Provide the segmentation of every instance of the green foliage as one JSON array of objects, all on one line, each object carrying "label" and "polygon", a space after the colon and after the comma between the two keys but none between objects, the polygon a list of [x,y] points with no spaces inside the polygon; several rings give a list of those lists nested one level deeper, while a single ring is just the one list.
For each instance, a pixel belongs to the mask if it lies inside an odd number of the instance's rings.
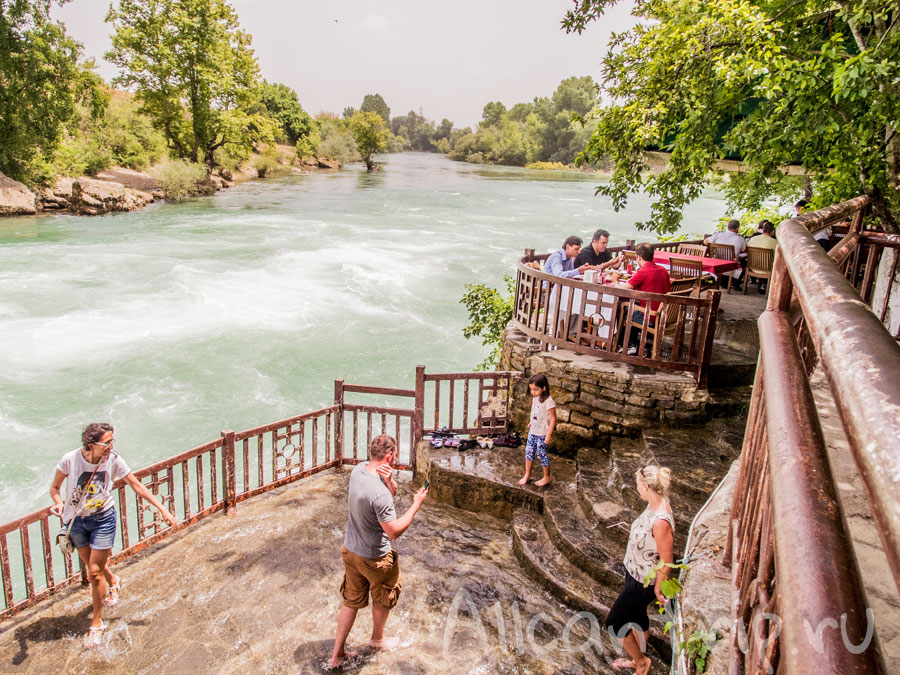
[{"label": "green foliage", "polygon": [[[758,225],[764,218],[768,220],[777,227],[782,221],[790,217],[789,214],[774,208],[768,207],[761,207],[761,208],[745,212],[740,214],[739,219],[741,223],[740,234],[745,237],[756,235]],[[725,230],[729,220],[738,216],[728,215],[719,219],[717,225],[718,230]]]},{"label": "green foliage", "polygon": [[305,112],[299,102],[297,94],[292,88],[280,83],[269,83],[263,79],[259,89],[260,102],[269,117],[275,120],[280,126],[277,136],[277,140],[287,144],[296,145],[302,140],[308,143],[309,136],[313,133],[314,123],[310,115]]},{"label": "green foliage", "polygon": [[196,188],[199,183],[207,178],[207,168],[204,164],[175,159],[169,161],[154,168],[152,173],[165,193],[167,198],[175,201],[179,201],[190,195]]},{"label": "green foliage", "polygon": [[106,20],[113,24],[112,49],[106,56],[122,73],[113,81],[135,90],[142,109],[165,135],[169,148],[177,157],[214,166],[217,150],[227,145],[235,146],[231,154],[249,153],[255,143],[273,141],[279,124],[260,110],[257,61],[250,46],[251,36],[240,29],[236,13],[225,0],[119,0],[118,7],[111,7]]},{"label": "green foliage", "polygon": [[484,106],[482,119],[476,132],[460,135],[450,134],[450,158],[463,161],[524,166],[538,162],[572,164],[588,142],[591,133],[580,120],[589,115],[597,101],[598,88],[590,77],[572,77],[562,81],[551,98],[536,98],[532,103],[518,103],[508,110],[501,102],[490,102]]},{"label": "green foliage", "polygon": [[344,165],[361,159],[354,140],[345,122],[337,119],[318,118],[320,139],[317,146],[317,155],[338,160]]},{"label": "green foliage", "polygon": [[717,640],[721,637],[717,630],[707,631],[695,630],[686,640],[680,643],[679,651],[686,651],[689,659],[693,662],[697,673],[703,673],[706,668],[708,655]]},{"label": "green foliage", "polygon": [[405,116],[394,117],[391,121],[391,129],[394,135],[405,139],[405,149],[424,152],[436,150],[436,142],[442,139],[449,139],[453,129],[453,124],[450,120],[444,119],[439,127],[416,112],[411,111]]},{"label": "green foliage", "polygon": [[555,171],[568,169],[566,168],[568,167],[560,162],[547,162],[540,161],[527,164],[525,168],[540,170],[555,170]]},{"label": "green foliage", "polygon": [[[889,230],[896,232],[900,200],[896,187],[900,170],[900,137],[896,134],[900,97],[900,30],[896,30],[900,16],[895,0],[867,0],[834,3],[782,0],[756,4],[742,0],[638,0],[631,11],[639,20],[633,28],[613,36],[604,64],[604,94],[612,103],[595,113],[592,136],[582,158],[589,161],[608,156],[616,164],[611,183],[597,187],[597,192],[612,199],[615,209],[623,208],[631,194],[642,191],[654,197],[650,220],[638,226],[662,233],[679,229],[683,206],[697,198],[711,174],[718,172],[716,162],[726,156],[742,158],[745,169],[726,184],[728,204],[735,210],[758,209],[766,197],[799,194],[798,179],[785,173],[784,166],[799,163],[812,180],[817,203],[827,204],[863,193],[872,196],[874,211]],[[624,0],[579,0],[563,22],[567,30],[580,32],[587,24]],[[672,153],[668,165],[658,175],[646,175],[646,150],[657,148]]]},{"label": "green foliage", "polygon": [[42,179],[62,137],[64,128],[75,115],[77,102],[83,102],[98,114],[102,111],[103,104],[99,78],[91,72],[93,64],[80,62],[81,45],[66,34],[64,26],[50,18],[51,0],[8,0],[0,3],[0,171],[11,177],[34,185]]},{"label": "green foliage", "polygon": [[264,148],[262,153],[253,156],[252,162],[257,171],[257,177],[262,178],[275,173],[282,169],[277,150],[274,145],[269,145]]},{"label": "green foliage", "polygon": [[465,286],[466,291],[460,302],[467,308],[470,323],[462,329],[465,339],[481,336],[483,345],[492,347],[492,351],[486,359],[475,368],[479,370],[489,370],[496,367],[500,360],[502,334],[513,315],[513,296],[515,289],[515,279],[510,275],[505,275],[506,294],[483,284],[469,284]]},{"label": "green foliage", "polygon": [[381,95],[377,94],[368,94],[364,96],[362,103],[359,109],[362,112],[374,112],[378,114],[386,124],[391,121],[390,114],[390,108],[386,103]]},{"label": "green foliage", "polygon": [[355,115],[359,111],[353,107],[346,107],[343,111],[342,115],[342,119],[347,121]]},{"label": "green foliage", "polygon": [[375,169],[374,155],[387,149],[390,136],[390,131],[382,117],[376,112],[356,112],[349,122],[349,129],[356,143],[357,150],[367,166],[367,170],[371,171]]}]

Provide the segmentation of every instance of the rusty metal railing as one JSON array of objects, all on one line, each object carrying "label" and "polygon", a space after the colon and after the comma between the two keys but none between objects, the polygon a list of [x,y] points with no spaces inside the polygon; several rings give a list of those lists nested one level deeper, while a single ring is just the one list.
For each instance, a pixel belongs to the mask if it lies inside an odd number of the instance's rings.
[{"label": "rusty metal railing", "polygon": [[[528,263],[542,263],[548,255],[536,255],[530,249],[518,263],[513,316],[513,325],[527,336],[539,342],[543,350],[560,348],[605,359],[664,370],[692,372],[701,388],[705,388],[712,353],[720,296],[719,290],[708,290],[703,297],[648,293],[616,286],[601,286],[551,275],[530,267]],[[636,331],[639,342],[636,355],[628,355],[626,349],[631,332]],[[670,250],[684,241],[653,245],[661,250]],[[658,303],[658,311],[642,310],[641,303],[652,307]],[[636,310],[641,310],[641,321],[634,320]]]},{"label": "rusty metal railing", "polygon": [[[860,227],[869,198],[861,197],[781,223],[768,306],[759,321],[761,351],[746,429],[724,563],[733,569],[732,672],[886,673],[870,621],[862,581],[827,455],[824,437],[809,382],[809,374],[820,363],[837,406],[896,584],[900,590],[900,456],[896,451],[900,427],[900,348],[846,277],[861,241],[876,245]],[[847,235],[827,255],[809,233],[852,217]],[[863,278],[872,277],[877,256],[867,250]]]},{"label": "rusty metal railing", "polygon": [[[345,384],[343,380],[336,380],[334,405],[239,432],[224,430],[219,438],[134,472],[136,477],[174,514],[178,523],[173,529],[165,524],[159,513],[126,486],[123,479],[113,484],[120,527],[111,562],[116,563],[214,513],[231,510],[243,500],[334,467],[365,461],[371,438],[380,433],[392,434],[401,446],[394,465],[399,469],[415,469],[415,447],[425,432],[425,414],[434,412],[435,427],[448,426],[458,433],[501,433],[507,430],[507,412],[512,379],[520,373],[504,372],[430,374],[420,365],[415,372],[415,390]],[[87,584],[78,556],[64,555],[54,541],[62,522],[47,507],[0,527],[0,574],[2,585],[1,621],[80,581]],[[413,407],[361,404],[346,401],[347,393],[413,399]],[[434,382],[434,410],[428,410],[426,391]],[[476,415],[474,423],[468,423],[470,411]],[[454,398],[454,386],[464,388]],[[461,424],[455,415],[454,410],[462,412]],[[449,408],[441,406],[449,395]]]}]

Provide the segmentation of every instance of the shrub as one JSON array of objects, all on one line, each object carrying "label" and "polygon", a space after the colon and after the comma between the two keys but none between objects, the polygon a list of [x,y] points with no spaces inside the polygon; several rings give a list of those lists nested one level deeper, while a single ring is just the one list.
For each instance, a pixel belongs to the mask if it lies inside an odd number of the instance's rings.
[{"label": "shrub", "polygon": [[560,162],[547,162],[540,161],[527,164],[525,168],[529,169],[544,170],[565,170],[569,167]]},{"label": "shrub", "polygon": [[356,143],[346,126],[341,121],[329,121],[322,124],[320,135],[321,139],[317,149],[319,156],[337,159],[345,165],[362,159],[357,149]]},{"label": "shrub", "polygon": [[167,198],[179,201],[190,195],[196,188],[199,183],[207,178],[207,169],[204,164],[191,162],[186,160],[171,160],[153,169],[152,173],[159,182]]},{"label": "shrub", "polygon": [[510,275],[504,275],[507,294],[483,284],[469,284],[465,286],[466,292],[460,301],[468,311],[470,322],[463,330],[464,338],[469,339],[477,336],[482,338],[483,345],[492,347],[492,351],[486,359],[475,368],[479,370],[488,370],[496,367],[500,360],[502,334],[513,315],[513,297],[515,289],[515,279]]}]

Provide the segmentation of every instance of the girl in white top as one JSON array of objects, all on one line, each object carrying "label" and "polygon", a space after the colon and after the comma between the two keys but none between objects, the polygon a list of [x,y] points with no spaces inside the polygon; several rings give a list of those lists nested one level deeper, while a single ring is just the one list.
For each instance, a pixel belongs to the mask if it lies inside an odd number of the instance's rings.
[{"label": "girl in white top", "polygon": [[[120,456],[111,450],[114,442],[112,425],[104,423],[91,423],[82,432],[82,447],[63,455],[49,490],[54,503],[50,511],[61,517],[66,526],[74,518],[69,535],[87,571],[92,590],[93,614],[91,625],[83,643],[85,649],[100,645],[106,624],[102,621],[102,607],[117,604],[121,581],[109,570],[108,561],[115,540],[116,524],[116,511],[112,493],[114,482],[123,477],[139,496],[158,509],[167,523],[175,528],[176,520],[134,475]],[[66,483],[66,499],[61,498],[60,489],[64,479]]]},{"label": "girl in white top", "polygon": [[547,449],[556,425],[555,403],[550,395],[549,384],[545,375],[541,374],[535,374],[529,380],[529,390],[533,397],[526,450],[525,473],[518,483],[523,486],[529,482],[533,462],[536,455],[541,465],[543,472],[543,477],[534,484],[539,487],[547,486],[552,481],[549,471],[550,457]]},{"label": "girl in white top", "polygon": [[645,675],[649,672],[651,661],[642,650],[646,645],[646,633],[649,629],[647,605],[655,599],[663,606],[668,602],[661,590],[661,584],[668,576],[669,568],[665,567],[657,572],[652,583],[644,586],[645,578],[660,560],[669,563],[673,562],[674,517],[667,496],[671,478],[669,469],[649,464],[636,472],[636,487],[641,498],[648,503],[648,507],[632,524],[624,561],[626,569],[625,587],[611,608],[606,621],[607,628],[612,630],[632,660],[618,658],[613,665],[617,668],[633,668],[638,675]]}]

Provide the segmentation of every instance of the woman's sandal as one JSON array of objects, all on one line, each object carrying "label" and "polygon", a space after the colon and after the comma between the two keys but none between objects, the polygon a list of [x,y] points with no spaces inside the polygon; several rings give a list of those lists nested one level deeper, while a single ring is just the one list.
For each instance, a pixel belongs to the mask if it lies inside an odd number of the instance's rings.
[{"label": "woman's sandal", "polygon": [[95,626],[90,627],[88,632],[83,641],[82,646],[85,649],[89,649],[102,645],[102,636],[108,625],[107,623],[103,622],[100,626],[94,627]]},{"label": "woman's sandal", "polygon": [[117,576],[115,584],[109,586],[107,596],[104,601],[104,605],[107,607],[112,607],[116,606],[119,600],[119,594],[121,590],[121,577]]}]

